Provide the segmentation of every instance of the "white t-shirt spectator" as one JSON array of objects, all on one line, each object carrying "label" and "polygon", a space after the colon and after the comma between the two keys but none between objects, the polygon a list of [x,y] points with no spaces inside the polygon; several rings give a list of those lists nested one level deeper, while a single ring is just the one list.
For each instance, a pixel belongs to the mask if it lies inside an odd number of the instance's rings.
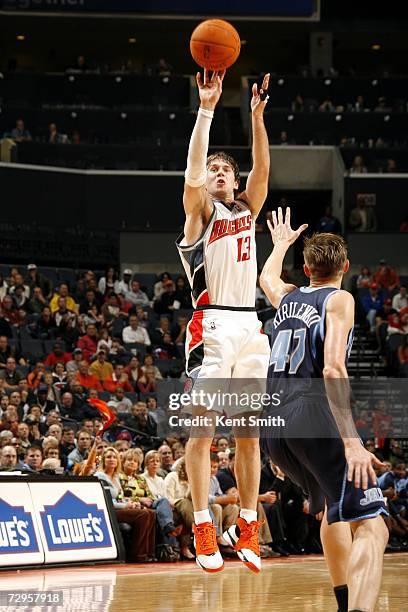
[{"label": "white t-shirt spectator", "polygon": [[147,471],[142,474],[147,483],[149,489],[153,495],[155,499],[161,498],[162,497],[166,497],[166,490],[165,483],[164,479],[157,475],[153,477],[149,475]]},{"label": "white t-shirt spectator", "polygon": [[132,329],[131,326],[128,326],[123,329],[122,336],[124,343],[139,343],[144,344],[147,346],[151,346],[151,341],[149,335],[147,331],[144,327],[139,326],[135,329]]},{"label": "white t-shirt spectator", "polygon": [[400,293],[399,293],[395,295],[394,296],[392,302],[392,306],[395,310],[399,311],[408,306],[408,299],[406,295],[402,297]]},{"label": "white t-shirt spectator", "polygon": [[125,300],[132,303],[132,304],[137,305],[139,304],[143,306],[144,305],[146,306],[150,304],[149,298],[148,297],[145,292],[144,292],[140,290],[136,292],[134,291],[126,291],[124,295],[125,295]]}]

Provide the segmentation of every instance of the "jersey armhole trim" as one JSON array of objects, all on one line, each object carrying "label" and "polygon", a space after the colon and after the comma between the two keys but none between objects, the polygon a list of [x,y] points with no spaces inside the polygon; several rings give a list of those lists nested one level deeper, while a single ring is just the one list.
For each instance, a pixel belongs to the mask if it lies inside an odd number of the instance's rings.
[{"label": "jersey armhole trim", "polygon": [[189,245],[180,245],[181,242],[185,236],[184,231],[178,236],[175,242],[178,249],[182,251],[188,251],[193,249],[203,240],[213,218],[215,214],[216,208],[213,202],[212,204],[213,208],[210,218],[207,223],[200,236],[195,242]]},{"label": "jersey armhole trim", "polygon": [[329,298],[334,294],[340,291],[341,290],[336,288],[328,294],[325,298],[322,307],[322,311],[321,318],[319,326],[319,332],[321,340],[324,341],[325,333],[325,320],[327,303]]}]

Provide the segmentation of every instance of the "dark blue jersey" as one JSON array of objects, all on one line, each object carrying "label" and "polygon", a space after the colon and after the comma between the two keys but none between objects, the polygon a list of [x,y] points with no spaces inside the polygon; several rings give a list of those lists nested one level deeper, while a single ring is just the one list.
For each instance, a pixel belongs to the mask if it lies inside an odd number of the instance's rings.
[{"label": "dark blue jersey", "polygon": [[[295,396],[310,395],[317,395],[318,389],[322,387],[317,381],[313,384],[310,379],[323,378],[324,358],[325,322],[325,315],[327,300],[338,289],[331,287],[301,287],[284,296],[277,311],[273,322],[271,338],[271,353],[268,374],[268,378],[275,388],[278,379],[280,388],[285,383],[285,399],[290,402]],[[347,357],[350,351],[352,342],[352,329],[348,338]]]}]

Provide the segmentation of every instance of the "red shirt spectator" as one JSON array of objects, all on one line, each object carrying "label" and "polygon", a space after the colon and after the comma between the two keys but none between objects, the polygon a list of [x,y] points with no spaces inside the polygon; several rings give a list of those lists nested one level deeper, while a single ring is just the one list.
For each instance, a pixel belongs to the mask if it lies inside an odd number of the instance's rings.
[{"label": "red shirt spectator", "polygon": [[48,355],[45,360],[44,363],[46,367],[51,367],[53,368],[56,364],[60,362],[65,364],[72,359],[71,353],[67,353],[63,351],[61,343],[56,342],[53,348],[53,352]]},{"label": "red shirt spectator", "polygon": [[384,288],[388,290],[392,290],[396,287],[400,285],[400,281],[398,276],[395,270],[391,267],[386,265],[386,260],[380,260],[380,266],[374,276],[374,282]]},{"label": "red shirt spectator", "polygon": [[115,365],[114,372],[111,377],[104,381],[104,389],[110,393],[114,393],[117,387],[121,387],[125,392],[134,392],[133,388],[129,381],[128,376],[124,370],[124,366],[120,364]]},{"label": "red shirt spectator", "polygon": [[103,388],[98,378],[94,375],[89,373],[89,364],[85,361],[81,361],[79,365],[79,370],[76,375],[75,379],[77,383],[86,388],[91,389],[95,389],[99,391],[103,391]]},{"label": "red shirt spectator", "polygon": [[87,333],[78,340],[77,347],[82,350],[84,359],[88,362],[90,362],[92,357],[96,354],[97,350],[98,342],[98,336],[96,326],[93,324],[88,324],[86,328]]}]

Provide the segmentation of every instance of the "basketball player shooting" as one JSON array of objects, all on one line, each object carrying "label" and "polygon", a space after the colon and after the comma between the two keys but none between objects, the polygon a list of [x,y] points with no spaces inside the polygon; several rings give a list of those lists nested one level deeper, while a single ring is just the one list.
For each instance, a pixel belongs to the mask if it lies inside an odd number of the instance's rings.
[{"label": "basketball player shooting", "polygon": [[[286,252],[307,226],[303,225],[296,231],[291,228],[289,207],[284,218],[280,207],[268,223],[274,247],[261,275],[261,286],[277,311],[274,321],[268,383],[286,387],[284,402],[277,410],[286,423],[284,428],[271,428],[262,432],[262,447],[275,463],[308,494],[311,514],[320,515],[324,509],[321,531],[323,547],[340,612],[370,612],[374,610],[381,583],[383,556],[389,533],[380,514],[387,515],[384,499],[377,483],[373,465],[382,466],[381,462],[363,446],[355,428],[350,405],[350,392],[346,364],[352,341],[354,321],[354,301],[352,295],[341,289],[342,278],[349,268],[346,245],[342,237],[327,233],[316,234],[304,240],[304,272],[310,280],[309,286],[298,288],[281,280],[282,266]],[[322,384],[319,390],[319,377]]]},{"label": "basketball player shooting", "polygon": [[[251,102],[253,143],[253,167],[248,177],[245,190],[239,193],[239,169],[234,159],[223,152],[216,153],[207,158],[210,128],[216,106],[220,98],[225,71],[211,74],[205,69],[203,76],[197,74],[200,106],[189,146],[183,201],[186,217],[183,233],[176,242],[191,286],[195,311],[187,329],[186,346],[186,371],[195,384],[216,379],[266,379],[269,345],[255,311],[255,297],[257,273],[255,234],[255,221],[267,197],[269,170],[269,146],[263,116],[266,104],[269,75],[265,75],[260,91],[254,83]],[[209,572],[222,571],[224,564],[217,543],[216,531],[209,510],[210,447],[214,433],[214,417],[216,412],[223,412],[223,407],[219,406],[210,411],[210,405],[192,406],[193,416],[204,415],[210,418],[212,424],[205,429],[192,430],[186,451],[186,464],[191,490],[194,513],[194,536],[197,565]],[[257,501],[259,490],[260,466],[259,440],[257,436],[242,436],[242,431],[236,437],[235,471],[239,491],[241,511],[237,523],[224,533],[224,539],[235,548],[239,557],[248,568],[259,573],[261,566],[258,538]],[[239,415],[244,416],[249,410],[247,406]],[[240,409],[234,406],[234,417]]]}]

